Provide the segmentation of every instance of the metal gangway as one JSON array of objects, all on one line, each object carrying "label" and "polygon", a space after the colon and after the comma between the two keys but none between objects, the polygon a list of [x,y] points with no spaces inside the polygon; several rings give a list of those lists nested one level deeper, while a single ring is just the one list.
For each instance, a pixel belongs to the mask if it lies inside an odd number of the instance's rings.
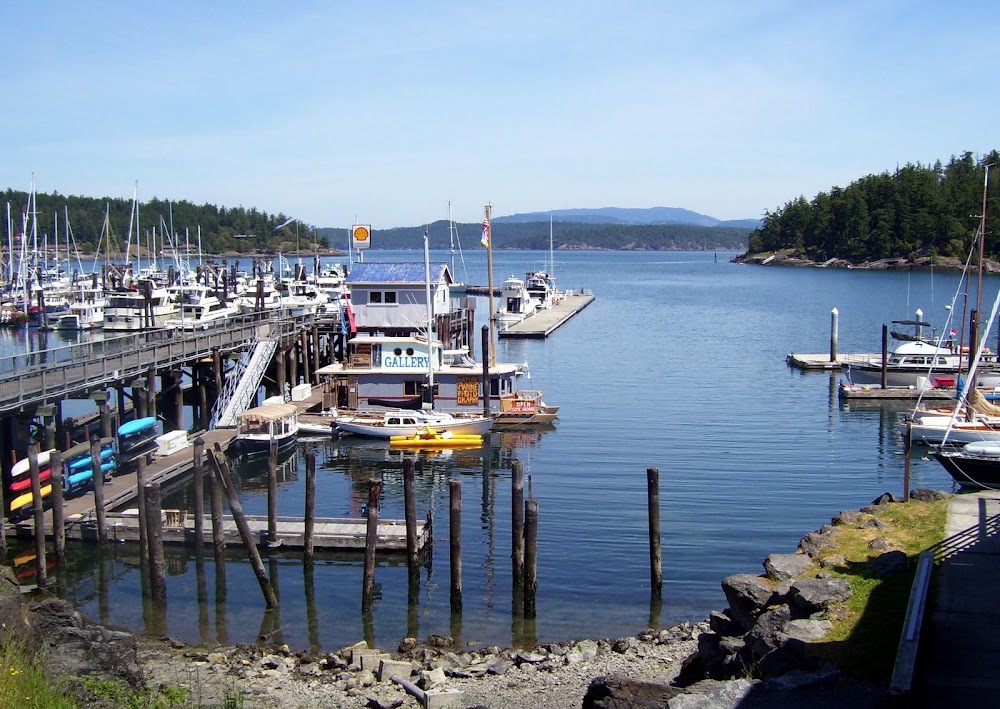
[{"label": "metal gangway", "polygon": [[238,414],[245,412],[256,395],[265,372],[278,345],[277,340],[271,336],[265,324],[257,334],[266,339],[258,339],[252,347],[244,350],[227,378],[213,410],[212,418],[208,429],[235,427]]}]

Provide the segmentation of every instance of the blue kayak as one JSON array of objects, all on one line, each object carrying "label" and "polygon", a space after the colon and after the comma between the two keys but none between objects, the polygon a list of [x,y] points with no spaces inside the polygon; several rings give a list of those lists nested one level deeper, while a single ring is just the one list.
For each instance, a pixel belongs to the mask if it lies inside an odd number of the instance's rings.
[{"label": "blue kayak", "polygon": [[143,433],[155,427],[157,420],[155,417],[145,417],[124,423],[118,430],[118,436],[123,437]]},{"label": "blue kayak", "polygon": [[[91,453],[87,453],[74,458],[68,462],[68,467],[71,472],[85,467],[90,469],[92,461]],[[101,461],[106,461],[114,455],[114,449],[109,446],[101,449],[100,455]]]}]

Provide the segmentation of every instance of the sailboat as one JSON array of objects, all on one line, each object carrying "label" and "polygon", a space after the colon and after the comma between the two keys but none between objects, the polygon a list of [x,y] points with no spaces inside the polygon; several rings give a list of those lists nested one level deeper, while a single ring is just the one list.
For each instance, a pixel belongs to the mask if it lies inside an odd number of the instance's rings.
[{"label": "sailboat", "polygon": [[[958,450],[945,449],[953,430],[958,428],[960,422],[963,418],[976,424],[977,408],[980,412],[987,408],[981,397],[973,398],[976,371],[984,352],[985,333],[990,332],[1000,307],[1000,290],[998,290],[988,322],[981,335],[973,326],[972,344],[976,345],[976,350],[941,445],[933,452],[935,458],[961,487],[1000,489],[1000,440],[987,440],[968,443]],[[981,304],[983,258],[986,229],[986,205],[989,167],[987,165],[983,191],[983,208],[978,236],[979,256],[979,294],[976,302]],[[1000,414],[1000,407],[990,407],[986,414]]]}]

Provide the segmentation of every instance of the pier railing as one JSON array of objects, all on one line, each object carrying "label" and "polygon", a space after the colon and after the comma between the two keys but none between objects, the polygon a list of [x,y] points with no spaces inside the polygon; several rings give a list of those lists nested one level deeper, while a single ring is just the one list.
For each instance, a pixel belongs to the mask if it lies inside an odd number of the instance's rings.
[{"label": "pier railing", "polygon": [[311,323],[311,316],[268,315],[259,313],[229,318],[221,324],[204,331],[188,333],[170,329],[162,329],[68,345],[0,358],[0,413],[6,413],[28,405],[33,405],[144,376],[150,367],[163,368],[185,363],[211,354],[213,350],[231,350],[258,341],[258,327],[267,323],[272,337],[292,336]]}]

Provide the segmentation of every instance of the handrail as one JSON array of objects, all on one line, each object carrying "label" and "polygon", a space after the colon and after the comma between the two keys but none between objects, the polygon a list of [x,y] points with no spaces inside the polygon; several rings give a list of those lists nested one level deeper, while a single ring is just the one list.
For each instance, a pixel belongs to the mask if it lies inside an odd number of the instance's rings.
[{"label": "handrail", "polygon": [[255,340],[258,327],[268,324],[274,337],[290,336],[312,323],[312,316],[271,315],[257,313],[243,316],[235,316],[205,331],[189,334],[170,329],[153,330],[142,333],[43,350],[0,358],[0,413],[65,395],[70,392],[114,384],[125,379],[143,376],[149,366],[165,367],[198,358],[216,349],[230,349]]}]

